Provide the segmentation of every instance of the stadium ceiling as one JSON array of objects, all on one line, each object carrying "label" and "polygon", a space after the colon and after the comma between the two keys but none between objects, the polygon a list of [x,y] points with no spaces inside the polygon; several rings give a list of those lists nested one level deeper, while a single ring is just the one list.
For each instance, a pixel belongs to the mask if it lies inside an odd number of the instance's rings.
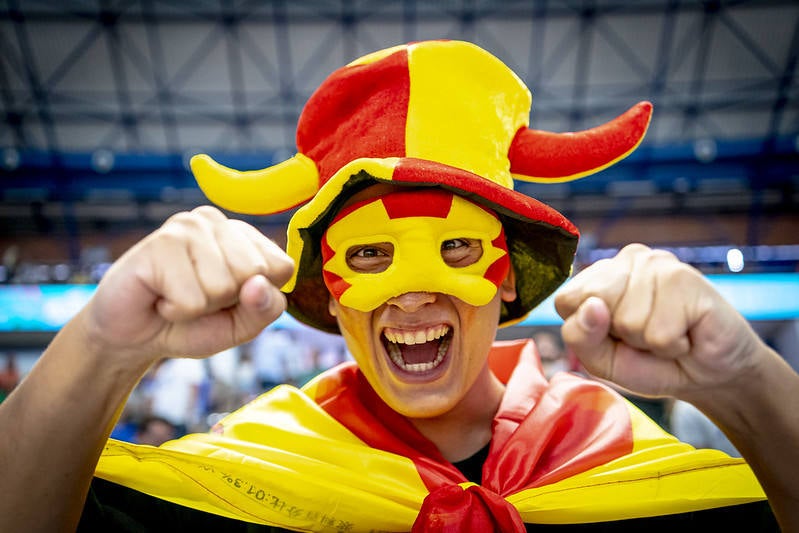
[{"label": "stadium ceiling", "polygon": [[236,168],[260,168],[292,156],[296,121],[303,104],[320,81],[334,69],[367,52],[408,41],[437,38],[472,40],[500,57],[522,77],[535,95],[530,125],[541,130],[573,131],[601,124],[641,100],[652,101],[656,112],[646,140],[638,151],[622,164],[595,177],[547,189],[528,185],[529,191],[569,210],[568,198],[583,195],[622,197],[728,193],[731,209],[751,210],[752,196],[772,210],[794,212],[799,188],[799,79],[799,5],[795,0],[635,1],[591,0],[512,1],[484,0],[417,1],[357,0],[192,1],[122,0],[0,0],[0,139],[3,204],[110,201],[193,203],[203,200],[185,166],[188,155],[203,151]]}]

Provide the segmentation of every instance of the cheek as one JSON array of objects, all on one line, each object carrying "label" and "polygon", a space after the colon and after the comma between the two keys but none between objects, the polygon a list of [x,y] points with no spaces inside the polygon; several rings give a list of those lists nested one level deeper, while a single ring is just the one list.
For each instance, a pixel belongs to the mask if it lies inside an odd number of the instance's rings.
[{"label": "cheek", "polygon": [[500,295],[498,293],[491,302],[481,307],[476,307],[461,303],[459,312],[464,338],[464,349],[469,350],[470,354],[479,354],[486,353],[495,340],[501,307]]},{"label": "cheek", "polygon": [[344,338],[350,352],[361,367],[367,362],[369,354],[372,354],[371,327],[371,313],[364,313],[345,308],[333,300],[331,300],[330,308],[332,315],[336,317],[341,333]]}]

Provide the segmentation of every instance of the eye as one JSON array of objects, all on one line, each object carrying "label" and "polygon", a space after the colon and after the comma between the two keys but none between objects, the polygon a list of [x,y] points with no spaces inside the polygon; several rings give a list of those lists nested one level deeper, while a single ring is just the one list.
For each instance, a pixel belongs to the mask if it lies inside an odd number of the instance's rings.
[{"label": "eye", "polygon": [[441,245],[441,256],[447,265],[457,268],[469,266],[477,262],[482,255],[482,242],[478,239],[460,238],[444,240]]},{"label": "eye", "polygon": [[385,271],[392,264],[394,249],[393,244],[387,242],[354,246],[348,249],[346,254],[347,264],[353,271],[363,273],[377,273]]}]

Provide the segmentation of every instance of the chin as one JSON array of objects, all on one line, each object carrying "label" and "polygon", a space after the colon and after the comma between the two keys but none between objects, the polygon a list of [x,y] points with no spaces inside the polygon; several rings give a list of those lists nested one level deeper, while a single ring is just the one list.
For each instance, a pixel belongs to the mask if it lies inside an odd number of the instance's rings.
[{"label": "chin", "polygon": [[433,384],[428,385],[418,385],[411,387],[402,387],[407,389],[399,393],[386,388],[376,389],[383,400],[393,409],[404,416],[410,418],[434,418],[447,414],[457,405],[462,398],[453,392],[441,391]]}]

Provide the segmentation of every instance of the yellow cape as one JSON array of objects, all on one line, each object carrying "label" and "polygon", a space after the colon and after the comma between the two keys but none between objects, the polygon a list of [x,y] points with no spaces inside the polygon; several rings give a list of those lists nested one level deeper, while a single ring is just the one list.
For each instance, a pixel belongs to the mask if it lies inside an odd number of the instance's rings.
[{"label": "yellow cape", "polygon": [[[222,420],[219,432],[191,435],[154,447],[109,440],[95,473],[99,477],[184,506],[240,520],[304,531],[346,526],[350,531],[410,531],[428,491],[415,463],[410,458],[371,447],[315,402],[320,379],[301,390],[285,385],[275,388]],[[524,522],[556,524],[596,522],[671,514],[764,500],[765,496],[747,463],[714,450],[698,450],[673,438],[627,401],[622,400],[628,408],[634,440],[632,451],[605,463],[552,483],[521,490],[504,497],[518,510]]]}]

